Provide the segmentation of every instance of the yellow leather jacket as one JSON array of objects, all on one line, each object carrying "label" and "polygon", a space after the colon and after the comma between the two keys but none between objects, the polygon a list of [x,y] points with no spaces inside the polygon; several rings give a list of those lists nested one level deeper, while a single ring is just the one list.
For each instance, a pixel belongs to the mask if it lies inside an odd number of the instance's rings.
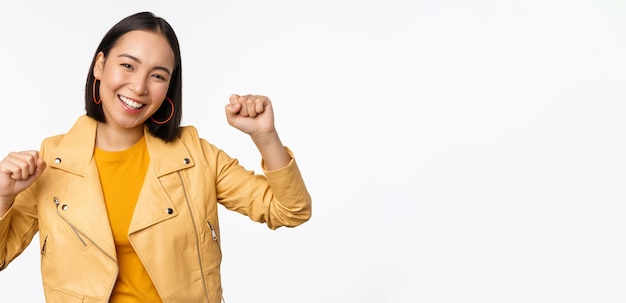
[{"label": "yellow leather jacket", "polygon": [[[217,204],[248,216],[254,221],[266,223],[273,230],[282,226],[294,227],[307,221],[311,215],[311,199],[294,159],[287,167],[274,171],[264,171],[265,175],[256,174],[243,168],[236,160],[198,136],[194,127],[185,126],[179,139],[168,143],[145,132],[147,146],[151,160],[129,229],[129,238],[164,302],[220,302],[222,295],[220,276],[221,251]],[[42,279],[47,302],[107,302],[117,277],[118,271],[115,248],[101,189],[96,165],[92,157],[97,123],[87,116],[81,116],[67,134],[51,137],[43,141],[40,153],[49,166],[39,180],[17,197],[11,208],[0,221],[0,269],[4,268],[25,249],[37,231],[40,239]]]}]

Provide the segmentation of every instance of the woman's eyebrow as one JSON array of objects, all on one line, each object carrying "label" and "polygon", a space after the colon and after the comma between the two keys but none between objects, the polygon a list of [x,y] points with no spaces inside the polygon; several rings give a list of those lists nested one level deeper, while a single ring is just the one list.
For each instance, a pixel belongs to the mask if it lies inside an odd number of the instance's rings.
[{"label": "woman's eyebrow", "polygon": [[[125,57],[130,59],[140,64],[142,63],[140,59],[134,56],[127,54],[121,54],[117,56],[120,57]],[[161,70],[165,72],[169,75],[171,75],[171,73],[169,69],[165,67],[161,66],[157,66],[152,69]]]}]

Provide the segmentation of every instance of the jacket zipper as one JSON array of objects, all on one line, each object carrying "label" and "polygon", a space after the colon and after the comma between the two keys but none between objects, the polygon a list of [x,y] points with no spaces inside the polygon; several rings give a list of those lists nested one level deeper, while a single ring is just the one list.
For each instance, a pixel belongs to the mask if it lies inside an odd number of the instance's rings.
[{"label": "jacket zipper", "polygon": [[210,221],[207,221],[208,226],[211,232],[213,242],[214,241],[218,240],[217,239],[217,234],[213,226]]},{"label": "jacket zipper", "polygon": [[193,214],[194,214],[192,207],[191,207],[186,187],[184,181],[180,172],[177,172],[182,186],[185,199],[187,205],[190,213],[190,215],[194,228],[196,240],[196,245],[199,265],[203,283],[205,295],[207,302],[210,302],[210,298],[204,271],[204,267],[202,265],[200,245],[198,230],[196,224]]},{"label": "jacket zipper", "polygon": [[46,251],[46,248],[48,235],[46,235],[44,239],[43,246],[42,244],[41,254],[44,255],[45,255]]},{"label": "jacket zipper", "polygon": [[76,228],[71,224],[68,223],[77,237],[83,245],[85,248],[87,245],[87,244],[84,240],[80,235]]},{"label": "jacket zipper", "polygon": [[[73,224],[72,224],[62,215],[61,214],[58,209],[60,204],[60,200],[56,197],[54,197],[53,200],[57,208],[57,214],[69,225],[76,236],[85,248],[87,245],[87,244],[83,238],[81,236],[79,232]],[[65,205],[61,207],[63,208],[66,206]]]}]

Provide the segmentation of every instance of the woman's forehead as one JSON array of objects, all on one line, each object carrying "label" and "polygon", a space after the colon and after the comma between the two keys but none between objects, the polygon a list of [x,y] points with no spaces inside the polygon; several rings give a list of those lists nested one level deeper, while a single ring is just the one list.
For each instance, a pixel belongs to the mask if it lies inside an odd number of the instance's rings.
[{"label": "woman's forehead", "polygon": [[130,55],[142,61],[146,61],[146,63],[156,61],[160,64],[167,62],[173,67],[175,61],[174,58],[174,53],[167,39],[163,34],[154,31],[134,30],[122,35],[116,42],[110,52],[115,56],[122,54]]}]

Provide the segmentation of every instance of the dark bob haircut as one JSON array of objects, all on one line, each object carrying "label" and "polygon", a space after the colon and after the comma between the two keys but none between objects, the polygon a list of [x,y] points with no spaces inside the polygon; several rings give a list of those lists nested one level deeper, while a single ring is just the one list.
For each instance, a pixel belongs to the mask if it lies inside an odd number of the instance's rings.
[{"label": "dark bob haircut", "polygon": [[[98,53],[103,52],[105,59],[120,37],[131,31],[138,30],[151,31],[162,34],[167,40],[173,52],[175,59],[175,66],[170,81],[167,93],[167,97],[172,100],[175,110],[171,120],[163,124],[158,124],[149,119],[144,122],[151,134],[162,139],[169,143],[180,135],[180,125],[182,117],[182,77],[181,56],[179,44],[177,37],[173,29],[167,21],[159,17],[150,12],[141,12],[129,16],[123,19],[113,26],[105,35],[96,50],[90,66],[85,87],[85,108],[87,116],[104,123],[106,122],[102,107],[94,102],[94,97],[98,91],[94,92],[94,83],[95,79],[93,71]],[[164,101],[163,103],[153,116],[156,121],[164,121],[170,116],[172,109],[169,102]]]}]

